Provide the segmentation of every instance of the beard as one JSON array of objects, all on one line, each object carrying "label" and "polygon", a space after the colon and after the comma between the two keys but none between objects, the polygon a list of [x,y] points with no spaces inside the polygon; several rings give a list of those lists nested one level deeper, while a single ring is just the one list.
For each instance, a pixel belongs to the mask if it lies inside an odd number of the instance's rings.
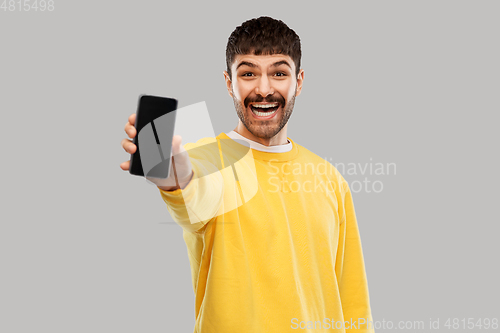
[{"label": "beard", "polygon": [[[242,104],[235,96],[234,91],[232,91],[234,105],[239,118],[247,130],[256,137],[264,139],[269,139],[277,135],[287,123],[293,111],[297,87],[294,93],[290,100],[287,103],[285,100],[280,94],[276,92],[271,96],[264,98],[260,95],[255,97],[247,97]],[[252,112],[249,106],[250,103],[273,103],[275,102],[279,103],[279,107],[274,118],[267,120],[258,120],[253,117]]]}]

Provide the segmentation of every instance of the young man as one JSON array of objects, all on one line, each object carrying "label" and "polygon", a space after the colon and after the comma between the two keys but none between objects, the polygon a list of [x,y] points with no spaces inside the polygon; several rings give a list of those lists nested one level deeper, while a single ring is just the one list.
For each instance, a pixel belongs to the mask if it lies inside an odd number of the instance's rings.
[{"label": "young man", "polygon": [[[288,120],[293,110],[295,98],[300,95],[305,73],[300,67],[301,50],[299,36],[282,22],[266,16],[242,23],[229,37],[226,52],[227,69],[224,73],[227,90],[233,99],[239,122],[234,131],[181,146],[181,137],[174,137],[173,144],[174,159],[172,176],[166,180],[150,178],[157,186],[174,220],[182,227],[191,266],[195,301],[196,322],[194,332],[210,333],[241,332],[292,332],[296,330],[318,332],[336,329],[340,331],[374,332],[367,324],[372,320],[361,245],[351,192],[346,181],[331,164],[287,137]],[[132,114],[125,128],[130,138],[136,136]],[[127,152],[134,153],[137,147],[125,138],[121,144]],[[120,166],[128,171],[128,161]],[[237,142],[246,141],[247,146]]]}]

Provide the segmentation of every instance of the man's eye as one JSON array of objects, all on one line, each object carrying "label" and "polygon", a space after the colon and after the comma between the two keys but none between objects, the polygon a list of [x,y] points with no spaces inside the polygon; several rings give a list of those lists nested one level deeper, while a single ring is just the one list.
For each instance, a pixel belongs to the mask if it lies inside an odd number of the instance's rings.
[{"label": "man's eye", "polygon": [[286,76],[286,73],[282,72],[278,72],[274,75],[281,77]]},{"label": "man's eye", "polygon": [[240,76],[246,77],[244,76],[248,77],[253,75],[253,73],[246,72],[248,73],[244,73]]}]

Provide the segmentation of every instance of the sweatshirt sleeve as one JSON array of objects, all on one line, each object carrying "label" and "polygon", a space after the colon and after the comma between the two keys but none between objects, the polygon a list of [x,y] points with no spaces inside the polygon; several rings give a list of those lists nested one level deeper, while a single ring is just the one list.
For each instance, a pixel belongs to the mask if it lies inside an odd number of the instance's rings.
[{"label": "sweatshirt sleeve", "polygon": [[346,181],[343,186],[343,205],[341,215],[341,221],[339,231],[339,241],[336,264],[336,272],[344,318],[344,321],[356,324],[352,327],[346,327],[346,332],[374,333],[366,274],[359,231],[351,192]]},{"label": "sweatshirt sleeve", "polygon": [[[222,176],[219,167],[209,158],[199,153],[203,150],[197,150],[187,145],[185,147],[188,152],[193,169],[193,176],[191,180],[184,189],[177,189],[173,191],[165,191],[159,188],[161,196],[164,201],[171,216],[178,225],[188,232],[199,232],[211,221],[217,217],[222,202],[224,189]],[[204,149],[204,154],[209,149]]]}]

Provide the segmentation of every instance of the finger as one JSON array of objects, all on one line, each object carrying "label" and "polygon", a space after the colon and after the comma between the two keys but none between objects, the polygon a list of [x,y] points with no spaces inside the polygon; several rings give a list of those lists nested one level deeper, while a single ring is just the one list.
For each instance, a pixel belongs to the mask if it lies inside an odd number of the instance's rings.
[{"label": "finger", "polygon": [[135,112],[134,114],[131,114],[128,119],[130,124],[135,125],[136,116]]},{"label": "finger", "polygon": [[127,134],[130,138],[134,138],[136,135],[137,134],[134,125],[129,122],[125,125],[124,129]]},{"label": "finger", "polygon": [[135,153],[137,149],[136,145],[130,140],[128,139],[123,139],[121,143],[122,146],[125,151],[131,154]]},{"label": "finger", "polygon": [[180,135],[174,135],[172,141],[172,154],[175,155],[179,154],[181,152],[181,148],[182,138]]},{"label": "finger", "polygon": [[127,162],[124,162],[120,164],[120,168],[125,171],[129,170],[130,165],[130,161],[125,161]]}]

